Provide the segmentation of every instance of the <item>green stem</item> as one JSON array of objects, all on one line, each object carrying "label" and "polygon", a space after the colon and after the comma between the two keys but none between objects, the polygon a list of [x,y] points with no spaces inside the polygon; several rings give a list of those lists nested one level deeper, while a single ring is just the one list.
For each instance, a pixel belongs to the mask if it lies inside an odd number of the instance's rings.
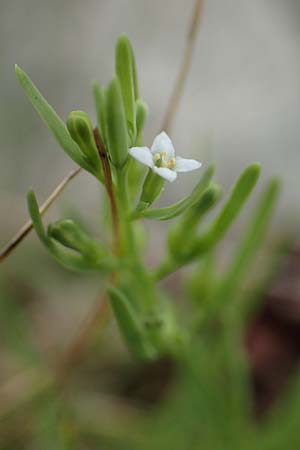
[{"label": "green stem", "polygon": [[134,225],[129,216],[131,209],[128,185],[127,172],[121,169],[117,173],[117,193],[118,201],[121,236],[121,254],[127,263],[131,275],[134,274],[134,282],[137,290],[136,294],[140,297],[140,306],[148,312],[153,311],[153,308],[156,297],[153,281],[144,268],[134,230]]},{"label": "green stem", "polygon": [[138,248],[136,241],[132,224],[129,219],[130,202],[129,197],[127,173],[122,169],[117,171],[117,191],[118,201],[119,215],[121,231],[121,252],[133,263],[139,261],[140,258]]}]

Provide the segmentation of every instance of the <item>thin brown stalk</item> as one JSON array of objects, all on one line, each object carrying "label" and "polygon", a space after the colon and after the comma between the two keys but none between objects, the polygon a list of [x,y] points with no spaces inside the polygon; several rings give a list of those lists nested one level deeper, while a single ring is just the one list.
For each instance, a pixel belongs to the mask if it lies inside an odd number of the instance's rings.
[{"label": "thin brown stalk", "polygon": [[71,369],[78,366],[85,354],[87,347],[87,342],[89,342],[95,328],[103,327],[105,324],[108,317],[108,304],[106,292],[103,292],[97,300],[93,309],[89,312],[88,316],[79,327],[79,332],[71,342],[68,348],[63,353],[57,366],[56,373],[58,383],[63,383]]},{"label": "thin brown stalk", "polygon": [[186,41],[186,45],[177,79],[176,79],[163,122],[162,129],[166,131],[166,132],[170,132],[183,92],[188,73],[190,69],[192,60],[193,52],[194,51],[197,34],[199,28],[200,20],[202,16],[203,4],[203,0],[195,0],[195,4],[190,25],[188,32]]},{"label": "thin brown stalk", "polygon": [[[73,178],[74,178],[80,173],[81,169],[80,167],[76,167],[71,170],[69,174],[65,176],[61,182],[57,186],[46,200],[41,206],[39,210],[42,216],[50,207]],[[33,224],[31,220],[28,220],[17,233],[6,245],[0,252],[0,263],[4,261],[4,259],[10,255],[10,254],[21,242],[30,232],[33,228]]]},{"label": "thin brown stalk", "polygon": [[102,165],[104,177],[104,182],[107,193],[110,203],[112,222],[114,241],[113,247],[114,253],[118,253],[118,245],[120,238],[120,234],[118,214],[117,206],[115,197],[114,193],[112,177],[109,161],[107,156],[107,152],[103,144],[98,128],[94,128],[94,137],[99,154]]}]

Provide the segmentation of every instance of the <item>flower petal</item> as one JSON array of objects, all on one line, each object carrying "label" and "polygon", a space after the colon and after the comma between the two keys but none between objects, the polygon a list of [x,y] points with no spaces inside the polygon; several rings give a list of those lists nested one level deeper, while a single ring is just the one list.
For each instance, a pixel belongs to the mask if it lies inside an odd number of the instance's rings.
[{"label": "flower petal", "polygon": [[152,154],[161,153],[165,153],[167,154],[169,158],[171,158],[175,156],[175,150],[173,146],[172,142],[168,135],[163,131],[158,135],[157,135],[153,142],[151,149]]},{"label": "flower petal", "polygon": [[175,168],[173,169],[177,172],[186,172],[190,171],[195,170],[201,167],[202,164],[199,162],[193,159],[187,159],[179,157],[176,157]]},{"label": "flower petal", "polygon": [[149,148],[147,147],[133,147],[129,149],[129,154],[134,158],[143,164],[151,168],[155,165],[154,164],[152,154]]},{"label": "flower petal", "polygon": [[177,177],[177,173],[174,171],[167,168],[159,168],[155,166],[152,169],[155,173],[170,182],[176,181],[175,180]]}]

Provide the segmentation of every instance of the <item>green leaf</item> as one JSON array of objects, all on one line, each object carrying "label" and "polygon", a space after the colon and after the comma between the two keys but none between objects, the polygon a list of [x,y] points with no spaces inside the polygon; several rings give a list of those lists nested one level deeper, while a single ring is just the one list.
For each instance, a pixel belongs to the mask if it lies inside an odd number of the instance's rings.
[{"label": "green leaf", "polygon": [[148,359],[153,357],[154,350],[150,344],[146,340],[142,323],[141,323],[136,312],[125,295],[118,289],[111,287],[108,290],[110,301],[113,311],[121,332],[130,350],[139,358],[144,359]]},{"label": "green leaf", "polygon": [[203,218],[208,211],[217,203],[221,196],[222,192],[220,187],[213,183],[205,190],[196,203],[192,204],[186,211],[181,219],[177,225],[182,231],[185,235],[187,230],[191,233],[197,226]]},{"label": "green leaf", "polygon": [[135,145],[140,146],[144,145],[143,144],[143,131],[144,127],[148,114],[148,105],[143,101],[139,99],[136,103],[136,121],[137,135]]},{"label": "green leaf", "polygon": [[56,140],[69,157],[79,165],[88,171],[93,173],[93,170],[88,163],[82,154],[81,150],[71,137],[64,123],[42,95],[24,71],[16,65],[15,69],[17,77],[28,98],[36,110],[53,134]]},{"label": "green leaf", "polygon": [[115,60],[115,65],[116,73],[120,83],[124,104],[127,122],[130,132],[130,136],[133,141],[135,140],[136,128],[136,108],[135,103],[137,92],[137,84],[135,66],[132,47],[126,35],[121,35],[118,40],[116,45]]},{"label": "green leaf", "polygon": [[28,193],[27,194],[27,203],[30,216],[34,227],[41,241],[47,246],[48,246],[49,242],[46,232],[44,228],[39,210],[39,208],[36,197],[32,189],[29,189]]},{"label": "green leaf", "polygon": [[257,164],[252,164],[244,170],[236,182],[233,188],[230,196],[223,208],[206,232],[203,232],[198,238],[194,238],[189,242],[185,242],[176,252],[176,259],[172,256],[168,259],[155,271],[154,276],[156,279],[160,279],[187,263],[192,261],[199,256],[212,249],[223,237],[239,213],[255,186],[259,177],[261,167]]},{"label": "green leaf", "polygon": [[188,208],[181,219],[170,230],[168,237],[168,246],[171,254],[174,256],[180,255],[183,247],[180,243],[184,242],[186,247],[189,242],[195,238],[196,228],[205,215],[217,202],[221,196],[221,188],[214,184],[211,187],[207,188],[197,202]]},{"label": "green leaf", "polygon": [[240,176],[233,187],[231,194],[221,211],[210,227],[208,231],[198,238],[198,239],[194,244],[189,256],[193,258],[199,254],[210,249],[219,242],[232,224],[238,215],[254,188],[258,180],[260,172],[260,165],[255,163],[246,168]]},{"label": "green leaf", "polygon": [[108,148],[112,162],[116,167],[121,168],[125,165],[128,155],[128,139],[127,130],[124,107],[119,83],[117,79],[113,79],[109,84],[106,95],[106,116],[107,136]]},{"label": "green leaf", "polygon": [[139,92],[138,79],[136,62],[135,55],[132,46],[128,38],[128,43],[131,53],[131,62],[133,79],[134,91],[134,97],[137,102],[139,98]]},{"label": "green leaf", "polygon": [[190,195],[186,197],[178,202],[172,205],[166,207],[154,209],[147,209],[141,212],[138,212],[139,215],[133,218],[144,217],[148,219],[159,220],[169,220],[174,218],[178,216],[188,209],[195,205],[199,200],[205,190],[209,185],[213,176],[215,169],[212,165],[207,168],[200,181],[196,186]]},{"label": "green leaf", "polygon": [[270,222],[270,220],[278,199],[280,187],[280,183],[278,179],[274,177],[269,183],[263,194],[256,211],[244,236],[241,242],[238,246],[236,252],[230,265],[225,278],[222,284],[222,288],[229,296],[237,285],[242,285],[244,277],[249,271],[250,266],[257,252],[260,248]]}]

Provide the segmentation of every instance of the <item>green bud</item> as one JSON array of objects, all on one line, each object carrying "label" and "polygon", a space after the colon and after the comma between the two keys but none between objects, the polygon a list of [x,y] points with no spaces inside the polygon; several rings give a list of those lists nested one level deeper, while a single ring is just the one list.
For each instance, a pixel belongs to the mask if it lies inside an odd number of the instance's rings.
[{"label": "green bud", "polygon": [[106,253],[101,244],[97,241],[91,238],[81,229],[79,225],[72,220],[68,219],[64,219],[53,223],[48,226],[48,236],[58,242],[64,246],[72,249],[80,253],[88,259],[90,260],[97,261],[105,256]]},{"label": "green bud", "polygon": [[100,168],[101,166],[98,150],[95,142],[92,123],[88,115],[83,111],[71,111],[67,119],[67,127],[70,134],[72,138],[78,145],[82,152],[95,167]]},{"label": "green bud", "polygon": [[121,169],[126,163],[128,156],[128,138],[126,121],[122,95],[118,79],[113,79],[110,83],[107,90],[105,98],[106,102],[106,128],[108,149],[112,164]]},{"label": "green bud", "polygon": [[150,205],[158,198],[162,191],[165,184],[165,180],[150,169],[149,170],[143,185],[139,204],[143,204],[148,206]]}]

